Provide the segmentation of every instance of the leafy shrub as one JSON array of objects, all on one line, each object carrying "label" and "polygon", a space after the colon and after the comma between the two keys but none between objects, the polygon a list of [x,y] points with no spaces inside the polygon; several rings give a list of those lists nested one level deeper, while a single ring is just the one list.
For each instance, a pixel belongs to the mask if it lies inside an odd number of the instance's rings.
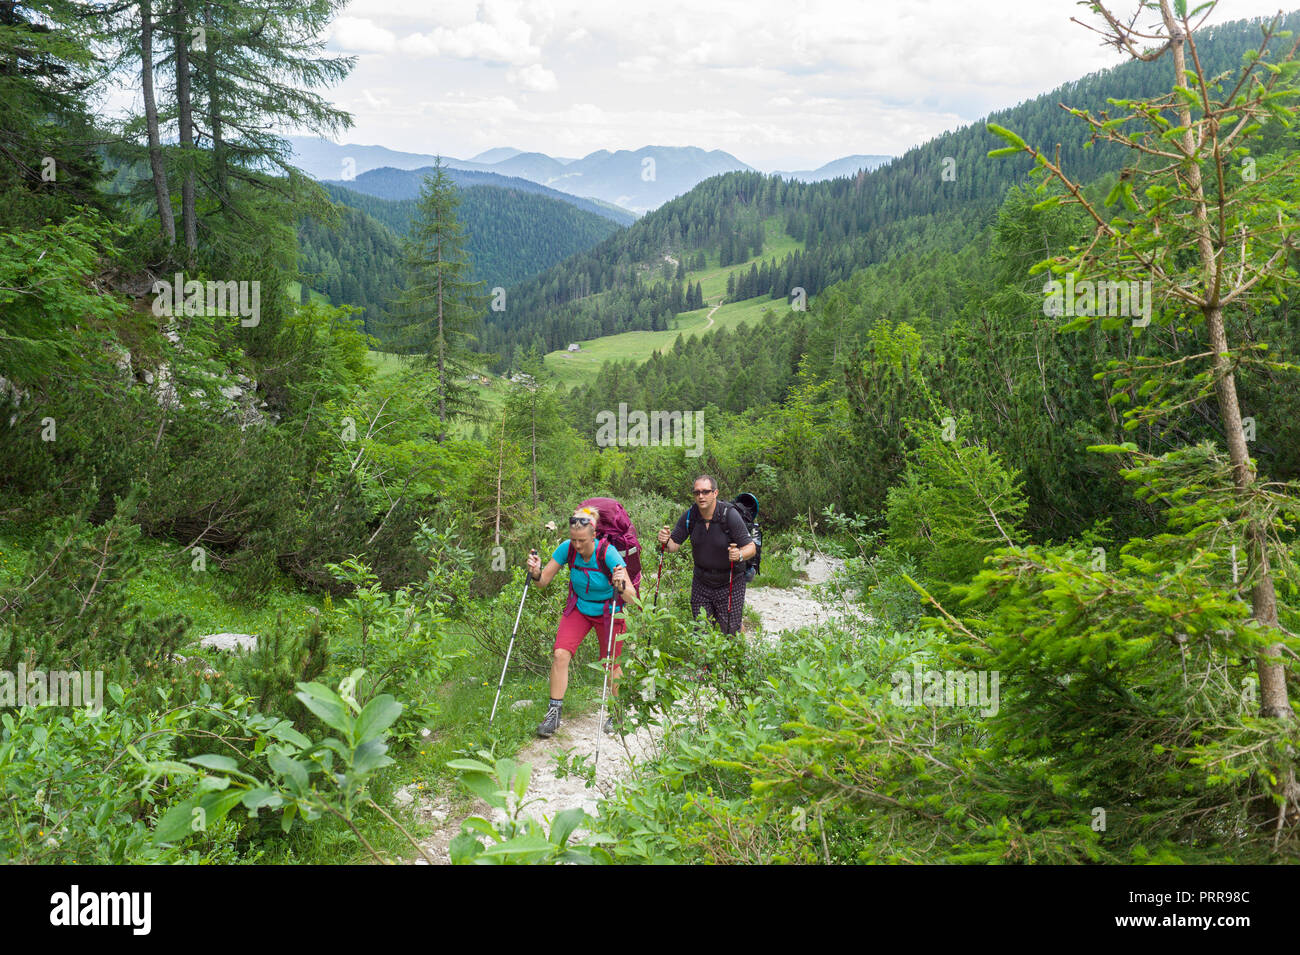
[{"label": "leafy shrub", "polygon": [[201,712],[218,716],[228,723],[233,713],[204,699],[140,716],[135,711],[149,708],[147,701],[133,699],[145,692],[109,684],[106,705],[98,712],[82,707],[26,707],[0,713],[0,787],[8,807],[0,816],[0,859],[30,864],[230,863],[241,860],[233,845],[235,827],[215,828],[188,848],[156,844],[149,825],[158,807],[181,797],[183,777],[155,770],[172,758],[177,742],[196,730],[194,720]]},{"label": "leafy shrub", "polygon": [[525,799],[532,765],[507,758],[494,759],[488,752],[478,752],[479,759],[467,758],[450,761],[448,767],[459,772],[461,783],[491,807],[505,814],[505,820],[497,822],[473,815],[462,822],[462,832],[451,840],[449,851],[453,864],[601,864],[610,862],[610,854],[600,844],[601,836],[590,836],[582,842],[569,842],[576,829],[592,821],[585,811],[577,807],[564,810],[555,815],[548,833],[542,823],[523,813],[535,800]]}]

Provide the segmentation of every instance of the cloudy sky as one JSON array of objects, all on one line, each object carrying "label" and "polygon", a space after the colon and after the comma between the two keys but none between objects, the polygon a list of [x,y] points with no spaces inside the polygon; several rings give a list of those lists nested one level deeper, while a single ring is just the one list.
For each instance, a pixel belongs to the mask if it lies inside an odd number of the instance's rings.
[{"label": "cloudy sky", "polygon": [[[340,141],[467,158],[493,146],[508,146],[574,158],[599,149],[665,145],[723,149],[761,170],[809,168],[851,153],[897,154],[936,135],[1121,60],[1071,16],[1094,20],[1072,0],[675,0],[355,0],[333,24],[326,49],[359,57],[351,76],[327,95],[354,115],[355,125]],[[1224,0],[1210,22],[1275,13],[1278,0]],[[1132,10],[1136,0],[1117,0],[1117,9]]]}]

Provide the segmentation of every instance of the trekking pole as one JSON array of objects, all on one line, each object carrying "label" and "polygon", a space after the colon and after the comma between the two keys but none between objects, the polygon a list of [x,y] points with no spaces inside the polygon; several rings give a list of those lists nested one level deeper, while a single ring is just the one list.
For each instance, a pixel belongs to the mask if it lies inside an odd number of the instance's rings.
[{"label": "trekking pole", "polygon": [[732,602],[732,591],[734,580],[734,571],[735,563],[733,560],[730,564],[730,572],[728,592],[728,614],[731,614]]},{"label": "trekking pole", "polygon": [[657,602],[659,591],[660,581],[666,548],[666,544],[660,544],[660,556],[656,580],[656,584],[654,602],[654,606],[657,607]]},{"label": "trekking pole", "polygon": [[[508,665],[521,617],[524,603],[531,579],[531,574],[526,570],[526,575],[524,588],[507,652],[489,722],[493,722]],[[530,551],[530,557],[538,552],[534,549]]]},{"label": "trekking pole", "polygon": [[609,626],[608,643],[609,655],[602,686],[602,695],[598,721],[598,730],[595,757],[593,765],[593,776],[598,780],[598,773],[600,746],[604,732],[604,716],[606,701],[606,692],[609,682],[609,677],[613,667],[615,658],[615,649],[613,637],[614,621],[616,599],[611,597],[610,610],[611,621]]}]

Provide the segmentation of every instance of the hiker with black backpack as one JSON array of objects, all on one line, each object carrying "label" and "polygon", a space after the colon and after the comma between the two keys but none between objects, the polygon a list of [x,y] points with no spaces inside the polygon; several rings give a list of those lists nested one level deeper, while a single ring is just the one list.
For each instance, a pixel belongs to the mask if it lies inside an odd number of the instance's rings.
[{"label": "hiker with black backpack", "polygon": [[[665,525],[658,533],[659,545],[670,553],[678,551],[689,536],[691,542],[694,565],[691,593],[692,618],[697,617],[702,607],[714,619],[723,633],[740,633],[746,585],[756,572],[760,540],[750,533],[748,525],[756,527],[757,502],[752,495],[740,494],[735,502],[719,501],[716,479],[704,473],[694,480],[692,494],[694,502],[671,530]],[[742,506],[751,509],[751,514],[742,513]]]},{"label": "hiker with black backpack", "polygon": [[[545,718],[536,731],[541,738],[553,735],[559,727],[563,698],[567,688],[569,663],[588,633],[594,629],[597,634],[600,661],[612,656],[615,662],[622,651],[626,620],[613,615],[623,607],[617,596],[633,600],[640,577],[635,532],[622,506],[611,499],[592,499],[583,503],[570,518],[570,539],[557,545],[544,569],[536,552],[529,556],[526,569],[537,587],[545,588],[564,565],[569,568],[570,593],[557,630],[550,674],[550,699]],[[612,666],[613,690],[616,697],[621,668],[616,662]],[[602,732],[612,733],[617,730],[612,716],[603,723]],[[614,542],[622,542],[630,554],[626,559]]]}]

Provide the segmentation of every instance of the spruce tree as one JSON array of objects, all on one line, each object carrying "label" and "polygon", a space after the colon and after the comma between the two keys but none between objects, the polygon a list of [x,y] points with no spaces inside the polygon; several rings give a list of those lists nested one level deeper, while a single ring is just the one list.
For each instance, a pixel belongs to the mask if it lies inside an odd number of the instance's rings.
[{"label": "spruce tree", "polygon": [[439,441],[445,439],[447,422],[454,416],[472,412],[475,392],[463,383],[468,374],[478,374],[487,359],[469,350],[485,301],[481,291],[483,283],[468,281],[472,266],[464,247],[466,237],[455,213],[460,197],[439,156],[430,175],[425,178],[411,230],[404,244],[407,283],[381,333],[394,353],[419,357],[433,371],[432,390],[440,426]]}]

